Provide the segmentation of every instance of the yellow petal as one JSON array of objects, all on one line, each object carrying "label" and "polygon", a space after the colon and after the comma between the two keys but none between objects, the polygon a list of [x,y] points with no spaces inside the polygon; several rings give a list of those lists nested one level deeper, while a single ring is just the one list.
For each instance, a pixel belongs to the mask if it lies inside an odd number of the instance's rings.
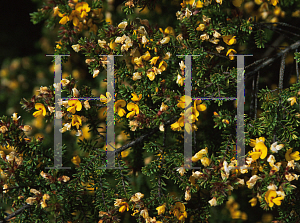
[{"label": "yellow petal", "polygon": [[284,198],[280,196],[281,197],[277,197],[272,200],[276,205],[280,206],[282,201]]},{"label": "yellow petal", "polygon": [[254,152],[250,153],[250,155],[253,160],[254,161],[258,159],[259,159],[260,155],[261,157],[261,152]]}]

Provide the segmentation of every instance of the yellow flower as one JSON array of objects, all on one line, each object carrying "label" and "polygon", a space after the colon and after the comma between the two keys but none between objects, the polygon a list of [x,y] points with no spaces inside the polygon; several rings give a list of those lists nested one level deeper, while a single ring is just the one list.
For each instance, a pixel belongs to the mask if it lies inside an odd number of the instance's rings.
[{"label": "yellow flower", "polygon": [[270,1],[273,6],[276,6],[279,2],[279,0],[267,0]]},{"label": "yellow flower", "polygon": [[231,45],[236,44],[236,39],[235,38],[236,36],[229,35],[227,36],[223,36],[223,40],[227,45]]},{"label": "yellow flower", "polygon": [[222,4],[222,0],[216,0],[216,3]]},{"label": "yellow flower", "polygon": [[203,105],[201,100],[195,100],[194,103],[194,107],[199,111],[205,111],[207,108],[205,104],[204,103]]},{"label": "yellow flower", "polygon": [[126,113],[126,111],[121,107],[124,107],[126,104],[127,103],[123,100],[119,100],[117,101],[116,101],[114,105],[115,111],[116,112],[117,112],[120,117],[124,116]]},{"label": "yellow flower", "polygon": [[192,162],[196,162],[201,159],[202,159],[204,154],[205,156],[208,152],[207,146],[206,148],[201,150],[195,154],[192,158]]},{"label": "yellow flower", "polygon": [[63,18],[59,21],[59,24],[63,24],[62,25],[66,24],[69,20],[69,18],[67,14],[65,13],[63,14],[58,11],[58,15]]},{"label": "yellow flower", "polygon": [[81,3],[77,3],[75,7],[75,10],[79,12],[81,17],[82,18],[86,17],[88,14],[86,13],[90,11],[90,9],[88,3],[84,2],[79,2]]},{"label": "yellow flower", "polygon": [[234,60],[234,56],[233,55],[237,53],[234,49],[229,49],[227,52],[226,56],[230,55],[229,56],[229,59],[232,60]]},{"label": "yellow flower", "polygon": [[151,56],[148,50],[144,55],[141,56],[142,59],[146,61],[150,60]]},{"label": "yellow flower", "polygon": [[135,194],[135,195],[131,197],[130,201],[137,202],[138,202],[142,199],[141,198],[145,197],[143,196],[145,195],[139,192],[138,192],[136,193]]},{"label": "yellow flower", "polygon": [[177,107],[181,108],[185,108],[185,97],[187,97],[188,101],[192,101],[191,97],[187,96],[185,96],[185,95],[181,97],[178,102],[179,102],[177,105]]},{"label": "yellow flower", "polygon": [[262,179],[256,175],[253,175],[246,183],[249,189],[252,189],[256,183],[257,180],[260,179]]},{"label": "yellow flower", "polygon": [[168,28],[165,28],[164,32],[162,33],[166,35],[171,35],[175,36],[175,32],[173,28],[170,26],[166,27]]},{"label": "yellow flower", "polygon": [[109,45],[110,48],[115,51],[117,48],[117,44],[113,41],[115,40],[112,40]]},{"label": "yellow flower", "polygon": [[[193,123],[196,121],[198,121],[199,112],[198,111],[195,107],[192,107],[188,108],[184,114],[182,112],[181,115],[184,115],[188,117],[188,120],[192,122]],[[187,116],[190,114],[191,114],[191,117]]]},{"label": "yellow flower", "polygon": [[82,121],[80,117],[81,116],[76,115],[72,115],[72,126],[76,126],[76,127],[78,130],[80,125],[81,126],[82,125]]},{"label": "yellow flower", "polygon": [[151,66],[152,65],[155,65],[157,61],[159,58],[159,56],[155,57],[153,57],[150,61]]},{"label": "yellow flower", "polygon": [[74,100],[68,100],[68,104],[70,107],[66,110],[68,111],[74,114],[75,114],[76,111],[81,111],[82,107],[82,106],[81,102],[77,99],[76,100],[72,99]]},{"label": "yellow flower", "polygon": [[12,113],[14,114],[10,117],[14,120],[12,121],[18,121],[21,117],[20,115],[18,118],[17,113]]},{"label": "yellow flower", "polygon": [[124,202],[123,202],[118,206],[122,206],[119,208],[119,212],[123,213],[127,208],[127,211],[129,211],[129,207],[128,203]]},{"label": "yellow flower", "polygon": [[178,85],[183,86],[184,80],[184,78],[180,75],[178,74],[176,82]]},{"label": "yellow flower", "polygon": [[260,141],[256,143],[254,148],[253,149],[254,151],[249,153],[249,154],[253,160],[254,161],[258,159],[259,158],[263,159],[267,156],[267,152],[268,150],[264,143],[265,142]]},{"label": "yellow flower", "polygon": [[134,73],[133,74],[132,80],[133,79],[135,81],[139,80],[137,79],[141,79],[141,76],[142,78],[141,72],[136,72]]},{"label": "yellow flower", "polygon": [[123,29],[125,29],[128,24],[126,21],[121,22],[118,26],[118,28]]},{"label": "yellow flower", "polygon": [[8,131],[7,127],[5,126],[1,126],[0,129],[0,133],[4,133],[3,134]]},{"label": "yellow flower", "polygon": [[218,51],[219,54],[223,49],[224,51],[224,47],[220,46],[219,46],[217,48],[216,46],[216,50]]},{"label": "yellow flower", "polygon": [[42,208],[46,208],[47,207],[46,200],[49,200],[50,198],[50,196],[48,194],[44,194],[42,198],[41,204]]},{"label": "yellow flower", "polygon": [[126,118],[130,118],[129,119],[133,118],[134,115],[139,114],[139,109],[138,105],[130,102],[130,103],[127,104],[127,110],[130,111],[127,115]]},{"label": "yellow flower", "polygon": [[279,153],[277,152],[285,146],[282,144],[277,145],[277,142],[274,142],[271,146],[270,150],[274,153]]},{"label": "yellow flower", "polygon": [[195,29],[198,31],[204,31],[205,27],[205,24],[201,23],[200,23],[198,27]]},{"label": "yellow flower", "polygon": [[202,166],[203,165],[206,167],[210,165],[211,164],[211,160],[207,157],[205,157],[201,159]]},{"label": "yellow flower", "polygon": [[156,208],[157,212],[158,210],[158,215],[160,215],[164,213],[165,213],[165,209],[166,205],[164,204]]},{"label": "yellow flower", "polygon": [[160,111],[166,111],[168,109],[168,105],[165,105],[163,101],[160,108]]},{"label": "yellow flower", "polygon": [[69,21],[71,21],[72,19],[73,23],[74,26],[78,26],[79,24],[80,13],[78,12],[79,11],[73,10],[69,17]]},{"label": "yellow flower", "polygon": [[209,201],[208,201],[211,206],[217,206],[217,202],[216,197],[214,197]]},{"label": "yellow flower", "polygon": [[152,81],[155,79],[155,73],[153,71],[149,71],[148,73],[147,71],[147,76],[151,82]]},{"label": "yellow flower", "polygon": [[74,156],[71,160],[71,161],[74,165],[79,166],[79,165],[81,162],[81,160],[79,156],[77,155],[78,156]]},{"label": "yellow flower", "polygon": [[293,97],[292,97],[288,99],[287,100],[291,102],[291,106],[293,106],[296,102],[297,104],[297,100],[295,96]]},{"label": "yellow flower", "polygon": [[269,161],[269,164],[272,168],[274,165],[275,161],[276,161],[274,156],[272,155],[270,155],[267,160],[268,163]]},{"label": "yellow flower", "polygon": [[167,67],[167,63],[165,61],[161,61],[159,64],[158,68],[162,70],[163,71],[165,71]]},{"label": "yellow flower", "polygon": [[26,203],[31,205],[37,201],[35,197],[29,197],[26,199]]},{"label": "yellow flower", "polygon": [[176,216],[178,220],[185,220],[183,219],[187,218],[187,212],[185,210],[185,206],[184,204],[180,202],[176,202],[175,205],[174,209],[173,207],[174,211],[173,209],[174,216]]},{"label": "yellow flower", "polygon": [[147,208],[143,208],[145,209],[141,210],[140,214],[144,219],[148,219],[149,217],[148,209]]},{"label": "yellow flower", "polygon": [[269,207],[273,207],[274,205],[275,204],[279,206],[280,206],[282,201],[285,198],[281,196],[277,197],[277,194],[275,190],[268,190],[265,195],[265,199],[269,206]]},{"label": "yellow flower", "polygon": [[203,8],[203,2],[199,0],[196,2],[196,8]]},{"label": "yellow flower", "polygon": [[142,96],[142,93],[141,95],[140,93],[138,98],[136,93],[133,93],[130,95],[134,96],[130,99],[133,101],[137,102],[141,100]]},{"label": "yellow flower", "polygon": [[39,111],[34,112],[33,115],[35,117],[41,116],[45,116],[46,114],[46,110],[43,104],[39,103],[36,103],[35,105],[35,109]]},{"label": "yellow flower", "polygon": [[173,131],[180,131],[181,129],[181,127],[178,121],[172,124],[170,125],[172,126],[170,126]]},{"label": "yellow flower", "polygon": [[297,161],[300,160],[299,151],[294,152],[292,153],[293,148],[290,148],[286,153],[285,155],[286,161],[290,161],[293,160]]},{"label": "yellow flower", "polygon": [[107,102],[110,102],[112,98],[110,93],[108,92],[106,92],[106,98],[102,93],[100,96],[100,101],[104,103],[105,104],[107,104]]},{"label": "yellow flower", "polygon": [[184,167],[179,167],[181,168],[177,168],[177,170],[181,176],[185,175],[183,174],[186,173],[186,171]]},{"label": "yellow flower", "polygon": [[166,44],[170,41],[170,37],[168,36],[164,37],[160,42],[162,44]]}]

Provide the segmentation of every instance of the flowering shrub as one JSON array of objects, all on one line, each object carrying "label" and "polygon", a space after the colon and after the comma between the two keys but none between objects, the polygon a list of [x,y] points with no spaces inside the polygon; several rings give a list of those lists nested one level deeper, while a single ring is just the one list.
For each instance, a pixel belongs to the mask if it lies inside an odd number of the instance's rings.
[{"label": "flowering shrub", "polygon": [[[43,137],[30,137],[28,133],[32,128],[16,112],[10,117],[2,116],[0,124],[0,141],[3,147],[14,148],[10,153],[1,151],[0,167],[1,181],[4,201],[12,201],[13,213],[7,216],[1,214],[0,219],[4,222],[14,217],[23,222],[39,221],[45,222],[208,222],[212,219],[211,208],[226,203],[230,206],[234,200],[230,195],[240,188],[247,192],[247,202],[251,207],[258,206],[264,211],[274,210],[278,213],[277,220],[284,222],[299,222],[298,174],[300,170],[299,139],[299,71],[298,66],[299,54],[295,52],[297,82],[283,89],[286,53],[299,48],[300,42],[296,40],[271,58],[258,60],[246,67],[245,82],[252,78],[258,90],[258,72],[281,56],[280,71],[274,71],[273,76],[279,75],[278,89],[263,88],[252,97],[256,105],[250,107],[250,114],[245,114],[245,165],[241,169],[236,156],[241,149],[236,144],[236,104],[220,100],[194,100],[201,97],[217,98],[236,97],[237,74],[236,53],[251,52],[243,49],[250,48],[263,48],[272,41],[266,29],[280,31],[279,25],[295,28],[286,13],[294,17],[300,17],[299,10],[290,11],[291,6],[300,8],[300,1],[280,1],[276,0],[260,1],[185,0],[171,7],[178,9],[171,17],[177,20],[162,27],[155,25],[155,20],[136,17],[137,8],[153,11],[165,4],[151,1],[128,1],[123,3],[121,12],[112,20],[112,2],[96,1],[54,0],[45,2],[38,11],[31,14],[32,22],[36,24],[45,20],[48,28],[59,27],[57,44],[54,50],[55,55],[80,54],[88,67],[90,75],[95,79],[104,76],[103,87],[114,85],[115,93],[110,93],[105,88],[96,100],[88,100],[95,97],[90,87],[80,84],[73,76],[62,75],[61,92],[69,99],[59,101],[61,112],[55,112],[55,92],[60,86],[56,84],[40,87],[36,94],[29,100],[25,98],[21,100],[22,107],[36,118],[52,124],[56,117],[63,119],[60,133],[75,132],[74,137],[82,137],[77,143],[84,156],[76,155],[69,161],[64,161],[64,155],[72,148],[62,147],[63,167],[73,166],[69,169],[46,169],[54,164],[54,149],[43,146]],[[115,149],[115,169],[106,169],[106,151],[111,149],[106,144],[107,103],[114,101],[115,136],[118,143]],[[185,95],[185,75],[186,68],[185,55],[192,55],[192,98]],[[114,72],[115,83],[106,83],[105,71],[108,67],[108,55],[115,55]],[[192,134],[193,156],[186,160],[184,154],[185,132]],[[229,207],[231,218],[247,220],[247,214],[236,207]],[[189,169],[184,165],[188,160],[191,164],[197,169]],[[260,113],[257,118],[257,98],[260,102]],[[256,65],[252,72],[247,68]],[[64,63],[68,57],[62,57]]]}]

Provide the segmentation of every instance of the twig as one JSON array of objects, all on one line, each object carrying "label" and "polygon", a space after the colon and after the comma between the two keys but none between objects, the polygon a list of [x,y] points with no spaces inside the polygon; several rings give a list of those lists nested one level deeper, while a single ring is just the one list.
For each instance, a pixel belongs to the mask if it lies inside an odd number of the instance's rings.
[{"label": "twig", "polygon": [[[155,127],[153,130],[148,133],[141,136],[135,140],[115,150],[115,154],[120,153],[125,150],[137,144],[138,143],[142,142],[148,137],[159,131],[159,127]],[[169,126],[169,125],[173,124],[173,123],[178,117],[176,116],[174,117],[169,120],[165,122],[165,126]]]},{"label": "twig", "polygon": [[257,97],[258,93],[258,86],[259,82],[260,72],[258,71],[256,82],[255,99],[254,97],[255,103],[255,108],[254,113],[255,111],[254,117],[256,120],[257,116],[257,103],[258,105],[257,101],[258,103],[257,99],[258,95]]},{"label": "twig", "polygon": [[[296,71],[297,79],[297,83],[299,83],[299,71],[298,62],[296,59]],[[296,49],[296,54],[298,51],[298,49]]]},{"label": "twig", "polygon": [[0,223],[4,223],[7,222],[12,218],[22,213],[24,210],[29,208],[33,206],[33,205],[28,204],[24,204],[23,207],[22,207],[16,211],[9,215],[3,220],[0,221]]},{"label": "twig", "polygon": [[262,24],[270,24],[271,25],[276,24],[284,26],[289,27],[300,30],[300,28],[286,23],[280,22],[272,23],[264,22],[259,23]]},{"label": "twig", "polygon": [[253,109],[254,103],[255,99],[254,101],[255,93],[255,78],[253,78],[252,83],[252,90],[251,97],[250,112],[250,117],[252,117],[253,113]]},{"label": "twig", "polygon": [[245,78],[246,80],[253,76],[255,74],[260,70],[265,67],[269,65],[284,54],[292,50],[293,50],[297,49],[300,45],[300,40],[299,40],[285,49],[278,53],[273,57],[264,62],[260,65],[256,67],[253,71],[246,73]]},{"label": "twig", "polygon": [[281,60],[281,64],[279,76],[279,86],[280,92],[283,88],[283,80],[284,76],[285,64],[286,53],[285,52],[282,56]]}]

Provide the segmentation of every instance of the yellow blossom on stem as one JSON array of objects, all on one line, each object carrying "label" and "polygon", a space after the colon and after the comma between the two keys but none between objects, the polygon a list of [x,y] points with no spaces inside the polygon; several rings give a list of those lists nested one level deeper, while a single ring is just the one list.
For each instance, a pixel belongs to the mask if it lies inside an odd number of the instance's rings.
[{"label": "yellow blossom on stem", "polygon": [[279,0],[267,0],[270,1],[273,6],[276,6],[279,2]]},{"label": "yellow blossom on stem", "polygon": [[184,167],[179,167],[181,168],[177,168],[177,170],[181,176],[185,175],[183,174],[186,173],[186,171]]},{"label": "yellow blossom on stem", "polygon": [[87,11],[88,12],[90,11],[90,7],[89,7],[88,3],[84,2],[79,2],[81,3],[77,3],[75,7],[75,10],[79,12],[80,13],[80,17],[83,18],[87,16],[88,15]]},{"label": "yellow blossom on stem", "polygon": [[165,210],[166,204],[164,204],[156,208],[157,212],[158,210],[158,215],[164,214],[165,212]]},{"label": "yellow blossom on stem", "polygon": [[79,165],[81,162],[81,160],[79,156],[77,155],[75,156],[71,159],[71,161],[74,165],[79,166]]},{"label": "yellow blossom on stem", "polygon": [[217,201],[216,197],[214,197],[209,201],[207,202],[212,206],[217,206]]},{"label": "yellow blossom on stem", "polygon": [[151,82],[152,81],[155,79],[155,73],[152,71],[149,71],[147,72],[147,76]]},{"label": "yellow blossom on stem", "polygon": [[119,207],[120,205],[119,212],[123,213],[125,210],[129,211],[129,207],[128,203],[124,202],[120,203]]},{"label": "yellow blossom on stem", "polygon": [[195,154],[192,158],[192,162],[196,162],[201,159],[204,158],[202,157],[208,153],[208,149],[206,146],[206,148],[201,150]]},{"label": "yellow blossom on stem", "polygon": [[185,108],[185,97],[186,99],[187,97],[188,101],[192,101],[190,96],[187,96],[185,95],[181,97],[180,98],[178,102],[179,102],[177,105],[177,107],[181,108]]},{"label": "yellow blossom on stem", "polygon": [[35,117],[42,116],[46,116],[46,110],[43,104],[39,103],[36,103],[35,105],[35,109],[39,111],[34,112],[33,115]]},{"label": "yellow blossom on stem", "polygon": [[229,56],[229,59],[232,60],[234,60],[234,56],[233,55],[237,53],[234,49],[229,49],[227,52],[226,56],[230,55]]},{"label": "yellow blossom on stem", "polygon": [[176,82],[178,85],[183,86],[184,82],[184,78],[180,75],[178,74]]},{"label": "yellow blossom on stem", "polygon": [[236,39],[235,38],[236,36],[229,35],[227,36],[223,36],[223,40],[227,45],[231,45],[236,44]]},{"label": "yellow blossom on stem", "polygon": [[142,59],[146,61],[150,60],[151,56],[148,50],[146,53],[145,51],[145,54],[141,56]]},{"label": "yellow blossom on stem", "polygon": [[130,94],[134,97],[131,98],[132,101],[137,102],[141,100],[142,96],[142,93],[141,95],[140,93],[138,97],[136,93],[135,93]]},{"label": "yellow blossom on stem", "polygon": [[180,131],[181,129],[180,123],[178,121],[172,124],[170,125],[172,126],[170,126],[173,131]]},{"label": "yellow blossom on stem", "polygon": [[139,109],[138,105],[130,102],[130,103],[127,104],[127,110],[130,111],[127,115],[126,118],[130,118],[129,119],[133,118],[134,115],[139,114]]},{"label": "yellow blossom on stem", "polygon": [[125,107],[126,103],[124,100],[120,100],[116,101],[114,105],[115,111],[116,112],[117,112],[120,117],[124,116],[126,113],[126,111],[121,107]]},{"label": "yellow blossom on stem", "polygon": [[62,25],[66,24],[69,20],[69,15],[68,17],[67,13],[65,13],[63,14],[58,11],[58,13],[59,17],[63,17],[62,18],[59,22],[59,24],[63,24]]},{"label": "yellow blossom on stem", "polygon": [[165,71],[167,67],[167,63],[165,61],[161,61],[159,64],[158,68],[162,70],[163,71]]},{"label": "yellow blossom on stem", "polygon": [[152,65],[155,65],[157,61],[159,58],[159,56],[155,57],[153,57],[150,61],[151,66]]},{"label": "yellow blossom on stem", "polygon": [[257,203],[257,198],[256,197],[252,198],[250,201],[249,199],[249,202],[253,208],[254,205],[255,207]]},{"label": "yellow blossom on stem", "polygon": [[286,161],[290,161],[293,160],[297,161],[300,160],[299,151],[294,152],[292,153],[293,148],[290,148],[286,153],[285,155]]},{"label": "yellow blossom on stem", "polygon": [[275,190],[268,190],[265,195],[265,199],[266,201],[269,206],[269,207],[273,207],[274,205],[275,204],[279,206],[280,206],[282,201],[285,198],[281,196],[277,197],[277,194]]},{"label": "yellow blossom on stem", "polygon": [[139,192],[138,192],[136,193],[135,194],[135,195],[131,197],[130,201],[137,202],[139,202],[144,196],[145,195]]},{"label": "yellow blossom on stem", "polygon": [[258,159],[259,158],[263,159],[267,156],[267,152],[268,150],[264,143],[260,141],[256,143],[254,148],[253,149],[254,151],[250,153],[249,154],[254,161]]},{"label": "yellow blossom on stem", "polygon": [[173,212],[174,216],[176,216],[178,220],[185,220],[183,219],[187,218],[187,212],[185,210],[185,206],[184,204],[180,202],[176,202],[174,207],[173,208]]},{"label": "yellow blossom on stem", "polygon": [[287,100],[291,102],[291,106],[293,106],[296,102],[297,104],[297,100],[295,96],[287,99]]},{"label": "yellow blossom on stem", "polygon": [[76,126],[77,130],[78,129],[80,128],[78,127],[82,125],[82,121],[80,116],[76,115],[72,115],[72,126]]},{"label": "yellow blossom on stem", "polygon": [[68,100],[68,104],[70,107],[66,110],[68,111],[74,114],[75,114],[76,111],[81,111],[82,107],[82,106],[81,102],[77,99],[76,100],[72,99],[73,100]]}]

